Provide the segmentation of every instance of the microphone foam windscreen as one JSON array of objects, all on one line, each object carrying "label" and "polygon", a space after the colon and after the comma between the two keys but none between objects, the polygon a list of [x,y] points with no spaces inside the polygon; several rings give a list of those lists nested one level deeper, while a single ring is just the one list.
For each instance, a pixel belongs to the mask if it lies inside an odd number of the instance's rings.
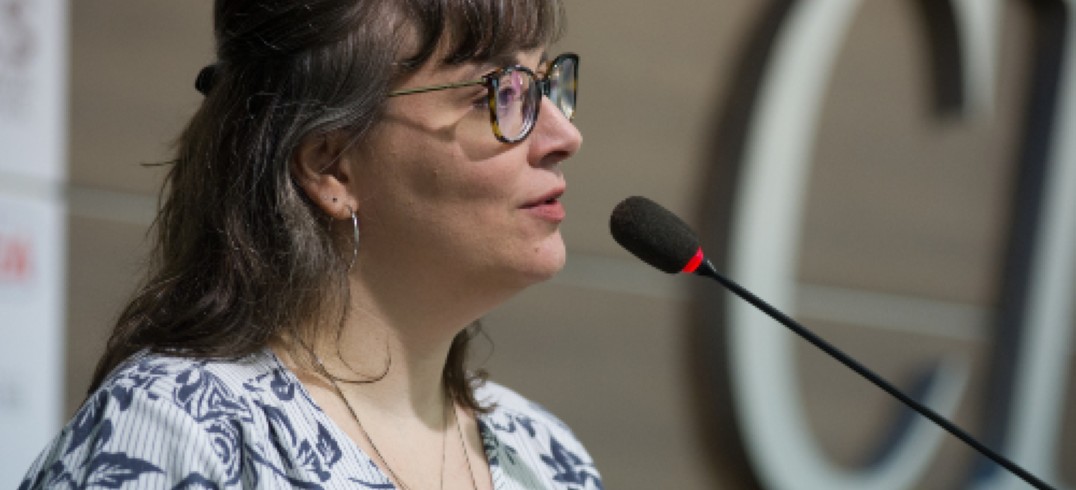
[{"label": "microphone foam windscreen", "polygon": [[693,231],[680,218],[656,203],[644,197],[634,196],[626,199],[616,206],[610,217],[610,230],[614,238],[620,245],[645,262],[658,269],[668,273],[678,273],[689,263],[699,250],[699,242]]}]

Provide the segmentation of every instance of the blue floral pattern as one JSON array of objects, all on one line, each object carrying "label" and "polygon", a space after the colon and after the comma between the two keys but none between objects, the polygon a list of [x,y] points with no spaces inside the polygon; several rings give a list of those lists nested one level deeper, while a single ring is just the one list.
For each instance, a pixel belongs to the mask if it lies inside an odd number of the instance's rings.
[{"label": "blue floral pattern", "polygon": [[[235,361],[206,361],[146,353],[138,354],[118,368],[87,401],[32,466],[18,489],[147,488],[193,489],[282,488],[332,489],[337,488],[384,490],[395,488],[375,464],[316,405],[297,379],[269,350]],[[496,490],[533,489],[602,490],[601,478],[587,452],[562,422],[537,405],[494,383],[488,383],[477,391],[480,399],[497,407],[492,412],[479,416],[478,425]]]}]

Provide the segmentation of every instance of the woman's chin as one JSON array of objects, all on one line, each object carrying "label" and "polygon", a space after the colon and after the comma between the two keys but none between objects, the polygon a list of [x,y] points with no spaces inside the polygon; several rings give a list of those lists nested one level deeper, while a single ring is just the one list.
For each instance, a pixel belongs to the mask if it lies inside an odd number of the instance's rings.
[{"label": "woman's chin", "polygon": [[526,270],[529,282],[528,285],[546,281],[553,277],[564,268],[566,261],[566,249],[563,241],[558,233],[537,248],[527,265]]}]

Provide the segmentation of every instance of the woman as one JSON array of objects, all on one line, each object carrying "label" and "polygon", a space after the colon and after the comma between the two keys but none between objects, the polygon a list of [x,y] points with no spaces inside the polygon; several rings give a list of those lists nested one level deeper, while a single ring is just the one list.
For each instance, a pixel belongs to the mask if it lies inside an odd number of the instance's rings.
[{"label": "woman", "polygon": [[558,35],[562,20],[559,0],[216,0],[215,19],[218,61],[197,77],[206,99],[181,137],[157,224],[158,242],[148,280],[119,319],[84,406],[31,469],[21,488],[102,486],[140,488],[385,488],[426,489],[602,488],[590,457],[562,423],[520,396],[467,371],[463,366],[477,318],[529,285],[548,278],[563,266],[565,249],[557,227],[565,214],[558,199],[565,189],[560,164],[577,151],[582,139],[570,120],[575,105],[576,56],[547,57],[544,50]]}]

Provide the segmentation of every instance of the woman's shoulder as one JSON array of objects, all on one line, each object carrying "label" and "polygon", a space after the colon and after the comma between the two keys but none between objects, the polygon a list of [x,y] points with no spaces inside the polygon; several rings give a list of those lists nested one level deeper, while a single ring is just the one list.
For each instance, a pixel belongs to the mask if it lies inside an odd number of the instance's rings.
[{"label": "woman's shoulder", "polygon": [[90,395],[63,430],[41,454],[23,482],[24,488],[50,488],[63,485],[152,486],[165,483],[234,482],[239,478],[244,441],[268,429],[273,413],[283,413],[281,401],[294,386],[283,375],[270,352],[266,351],[235,360],[202,360],[172,355],[142,352],[123,362]]},{"label": "woman's shoulder", "polygon": [[493,409],[479,417],[480,430],[494,480],[509,480],[514,482],[503,488],[563,488],[602,489],[602,481],[592,458],[568,425],[541,405],[500,384],[487,382],[476,390],[476,397],[482,406],[489,406]]},{"label": "woman's shoulder", "polygon": [[249,393],[258,393],[257,387],[266,379],[271,378],[276,366],[269,351],[260,351],[244,357],[233,359],[203,359],[174,354],[142,351],[121,363],[107,376],[89,398],[100,396],[114,396],[122,402],[136,395],[144,396],[152,400],[163,398],[185,405],[189,402],[189,397],[202,389],[213,389],[216,396],[241,397]]},{"label": "woman's shoulder", "polygon": [[475,390],[476,398],[482,406],[493,407],[489,415],[504,417],[524,417],[533,419],[556,430],[561,431],[571,432],[569,426],[540,404],[527,398],[510,388],[492,381],[487,381]]},{"label": "woman's shoulder", "polygon": [[76,427],[80,418],[105,416],[125,418],[148,416],[158,417],[164,411],[171,417],[187,418],[199,423],[222,419],[250,419],[262,404],[279,404],[279,397],[267,396],[283,390],[295,391],[268,349],[244,357],[232,359],[200,359],[165,353],[139,352],[116,367],[89,396],[73,421]]},{"label": "woman's shoulder", "polygon": [[[113,398],[123,407],[139,396],[152,401],[162,400],[178,407],[200,419],[210,415],[228,412],[228,403],[247,403],[251,400],[266,398],[264,394],[283,389],[294,389],[285,375],[284,370],[270,350],[265,349],[243,357],[231,359],[203,359],[165,353],[141,352],[128,359],[115,368],[89,397],[88,402],[99,397]],[[202,413],[210,409],[214,414]]]}]

